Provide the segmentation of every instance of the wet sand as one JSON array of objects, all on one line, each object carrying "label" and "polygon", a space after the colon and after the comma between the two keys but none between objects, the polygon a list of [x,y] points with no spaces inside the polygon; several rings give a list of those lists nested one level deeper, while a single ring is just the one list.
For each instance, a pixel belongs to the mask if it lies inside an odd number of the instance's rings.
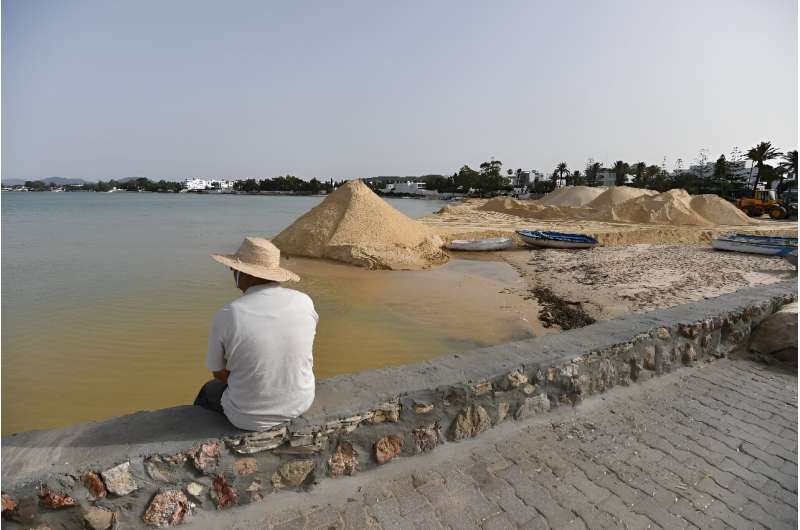
[{"label": "wet sand", "polygon": [[718,251],[708,246],[639,244],[627,246],[599,247],[589,250],[520,250],[502,253],[503,258],[525,277],[530,289],[546,287],[563,300],[579,305],[591,317],[598,320],[610,319],[630,312],[643,312],[721,295],[747,287],[770,284],[798,277],[796,271],[784,258]]}]

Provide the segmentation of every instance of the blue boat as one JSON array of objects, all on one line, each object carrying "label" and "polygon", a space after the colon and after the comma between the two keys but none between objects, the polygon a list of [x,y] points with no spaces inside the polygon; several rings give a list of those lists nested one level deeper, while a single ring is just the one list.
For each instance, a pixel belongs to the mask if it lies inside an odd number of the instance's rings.
[{"label": "blue boat", "polygon": [[517,230],[516,232],[525,243],[530,246],[549,248],[574,249],[580,249],[591,248],[598,245],[598,240],[591,236],[580,234],[554,232],[550,231]]},{"label": "blue boat", "polygon": [[711,243],[713,248],[722,250],[767,255],[771,255],[784,257],[797,252],[797,238],[776,236],[760,236],[744,234],[726,234],[713,239]]}]

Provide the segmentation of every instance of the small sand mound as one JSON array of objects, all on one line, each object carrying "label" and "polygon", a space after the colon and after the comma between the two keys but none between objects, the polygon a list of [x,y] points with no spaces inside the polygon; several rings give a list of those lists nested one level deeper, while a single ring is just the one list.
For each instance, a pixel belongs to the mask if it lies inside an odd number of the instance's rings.
[{"label": "small sand mound", "polygon": [[624,186],[615,186],[607,189],[590,202],[586,204],[586,206],[600,210],[606,209],[610,207],[614,207],[627,201],[643,196],[658,195],[655,191],[643,189]]},{"label": "small sand mound", "polygon": [[566,187],[555,190],[536,202],[541,205],[552,206],[582,207],[587,205],[608,189],[605,187],[572,186],[574,187]]},{"label": "small sand mound", "polygon": [[524,217],[527,217],[530,209],[530,205],[509,197],[504,197],[500,196],[489,199],[482,205],[478,207],[478,210],[485,211],[491,211]]},{"label": "small sand mound", "polygon": [[301,217],[275,237],[272,241],[284,254],[331,259],[374,269],[417,270],[447,261],[447,256],[441,249],[443,241],[435,230],[404,215],[376,195],[362,181],[354,180],[342,185],[322,202]]},{"label": "small sand mound", "polygon": [[714,194],[705,194],[701,195],[692,196],[691,201],[691,208],[702,216],[715,224],[728,225],[735,225],[758,224],[753,220],[731,203]]},{"label": "small sand mound", "polygon": [[487,201],[476,209],[483,211],[497,212],[524,218],[533,218],[537,219],[560,218],[564,216],[558,207],[540,205],[538,201],[528,202],[524,202],[508,197],[495,197]]}]

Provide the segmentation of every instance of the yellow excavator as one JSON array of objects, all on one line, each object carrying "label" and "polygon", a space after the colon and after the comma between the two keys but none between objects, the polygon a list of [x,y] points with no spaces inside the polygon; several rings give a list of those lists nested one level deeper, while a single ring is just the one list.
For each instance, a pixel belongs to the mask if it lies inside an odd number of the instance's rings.
[{"label": "yellow excavator", "polygon": [[740,197],[736,202],[736,206],[743,211],[749,216],[754,217],[762,217],[765,213],[769,215],[771,219],[778,220],[788,218],[790,213],[790,206],[783,200],[777,198],[775,190],[755,190],[752,197]]}]

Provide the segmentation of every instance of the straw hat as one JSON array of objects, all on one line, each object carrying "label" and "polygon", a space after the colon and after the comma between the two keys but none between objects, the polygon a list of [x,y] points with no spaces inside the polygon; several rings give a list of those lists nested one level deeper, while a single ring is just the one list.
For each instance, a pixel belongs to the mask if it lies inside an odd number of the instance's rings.
[{"label": "straw hat", "polygon": [[211,256],[214,260],[227,266],[255,277],[279,282],[300,280],[298,275],[280,266],[280,250],[268,240],[255,237],[246,237],[236,253],[228,255],[215,254]]}]

